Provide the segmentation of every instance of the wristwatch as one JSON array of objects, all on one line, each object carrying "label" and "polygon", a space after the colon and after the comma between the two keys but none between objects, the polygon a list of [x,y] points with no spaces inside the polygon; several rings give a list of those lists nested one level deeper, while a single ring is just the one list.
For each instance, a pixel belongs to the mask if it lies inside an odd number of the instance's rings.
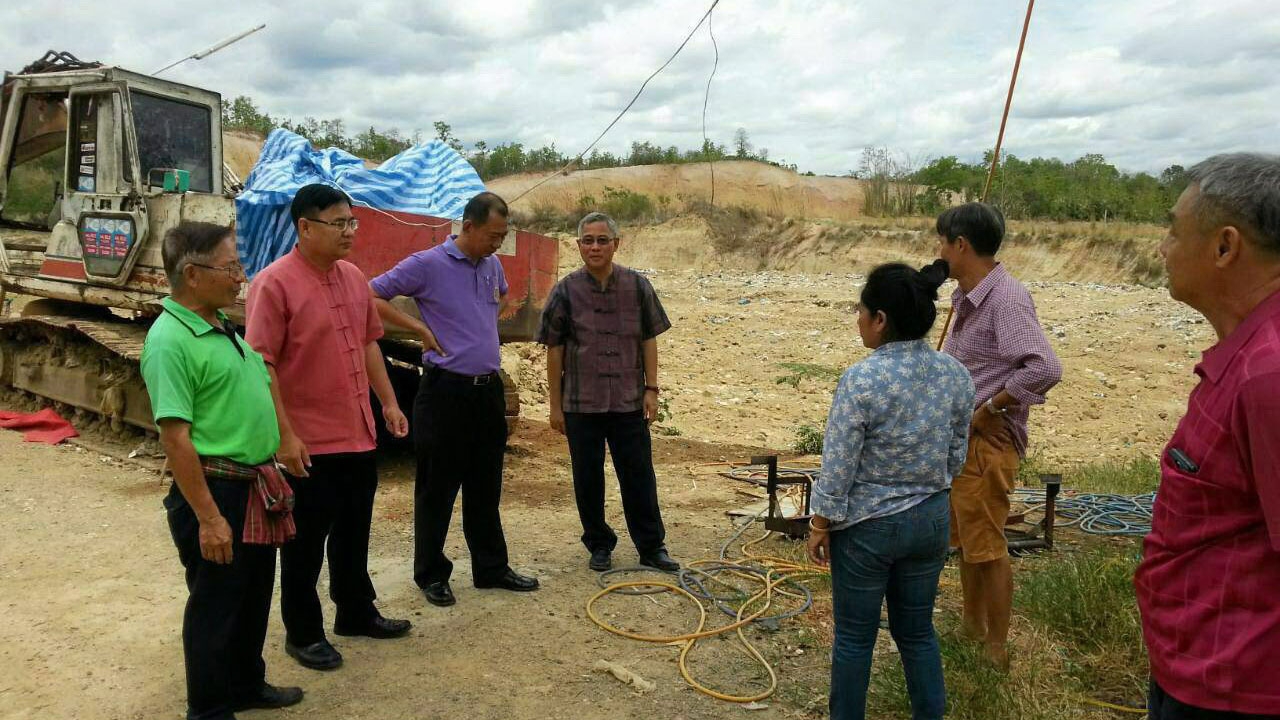
[{"label": "wristwatch", "polygon": [[1006,414],[1008,409],[1007,408],[997,408],[993,402],[993,398],[989,398],[984,404],[987,410],[993,414],[1000,415]]},{"label": "wristwatch", "polygon": [[651,391],[656,394],[660,394],[660,387],[653,385],[647,385],[643,387],[647,391]]}]

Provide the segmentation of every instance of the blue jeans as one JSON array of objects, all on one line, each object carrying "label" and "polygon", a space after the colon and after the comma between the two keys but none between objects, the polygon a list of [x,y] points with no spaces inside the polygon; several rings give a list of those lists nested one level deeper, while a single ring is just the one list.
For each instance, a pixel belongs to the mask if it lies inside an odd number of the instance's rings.
[{"label": "blue jeans", "polygon": [[933,610],[939,578],[947,556],[949,529],[949,493],[942,492],[909,509],[889,516],[865,521],[831,534],[831,569],[835,626],[830,701],[831,720],[860,720],[864,719],[873,648],[878,634],[881,603],[887,598],[890,632],[900,652],[914,720],[942,719],[946,702],[940,650],[933,626]]}]

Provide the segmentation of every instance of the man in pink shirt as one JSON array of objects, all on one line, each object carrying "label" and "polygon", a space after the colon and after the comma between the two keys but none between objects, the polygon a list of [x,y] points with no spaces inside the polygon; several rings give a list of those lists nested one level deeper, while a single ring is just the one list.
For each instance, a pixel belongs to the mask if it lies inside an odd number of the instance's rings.
[{"label": "man in pink shirt", "polygon": [[952,296],[954,315],[944,350],[960,361],[971,373],[976,392],[965,466],[952,481],[951,545],[960,547],[964,634],[983,643],[986,657],[998,667],[1007,667],[1007,640],[1013,593],[1012,571],[1003,529],[1010,510],[1009,494],[1028,443],[1027,425],[1031,406],[1045,402],[1045,394],[1061,380],[1062,369],[1038,321],[1034,303],[1028,291],[995,259],[1006,229],[1001,211],[986,203],[972,202],[947,210],[938,217],[939,255],[949,263],[950,275],[959,284]]},{"label": "man in pink shirt", "polygon": [[1280,254],[1280,155],[1231,154],[1212,157],[1189,169],[1190,184],[1171,211],[1169,233],[1161,245],[1171,296],[1203,314],[1219,337],[1194,370],[1201,380],[1191,394],[1187,409],[1161,459],[1161,481],[1135,584],[1150,661],[1149,717],[1154,720],[1280,718]]},{"label": "man in pink shirt", "polygon": [[298,234],[297,247],[253,277],[247,301],[247,340],[268,364],[281,439],[278,459],[285,465],[295,496],[296,538],[281,549],[281,615],[286,628],[286,651],[306,668],[326,670],[340,666],[343,657],[326,639],[316,585],[328,545],[330,595],[336,606],[335,634],[390,638],[407,634],[410,621],[382,618],[374,604],[376,594],[367,569],[369,535],[377,481],[375,460],[376,430],[369,398],[370,385],[378,396],[387,430],[399,438],[407,435],[407,421],[397,404],[377,341],[384,332],[362,271],[342,259],[351,251],[358,225],[345,192],[326,185],[312,184],[298,190],[290,209]]}]

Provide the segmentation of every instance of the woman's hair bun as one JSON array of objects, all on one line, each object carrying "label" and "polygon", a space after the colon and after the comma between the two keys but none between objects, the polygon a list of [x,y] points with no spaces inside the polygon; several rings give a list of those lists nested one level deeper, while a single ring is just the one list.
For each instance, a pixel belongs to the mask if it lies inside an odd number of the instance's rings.
[{"label": "woman's hair bun", "polygon": [[949,265],[946,260],[941,259],[937,259],[930,264],[921,268],[918,272],[918,277],[921,284],[931,292],[935,296],[938,289],[948,279],[949,273]]}]

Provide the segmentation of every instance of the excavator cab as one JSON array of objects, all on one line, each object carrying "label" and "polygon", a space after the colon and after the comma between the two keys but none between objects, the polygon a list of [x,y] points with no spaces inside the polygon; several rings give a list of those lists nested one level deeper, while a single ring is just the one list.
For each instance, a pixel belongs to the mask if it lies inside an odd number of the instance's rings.
[{"label": "excavator cab", "polygon": [[[217,93],[93,63],[53,62],[5,78],[0,119],[0,261],[7,285],[42,296],[120,307],[153,304],[165,291],[158,245],[165,230],[185,219],[230,223],[235,214],[231,203],[223,194],[220,97]],[[91,293],[98,301],[56,285],[67,283],[130,291],[134,301],[121,303],[121,295],[107,291]]]}]

